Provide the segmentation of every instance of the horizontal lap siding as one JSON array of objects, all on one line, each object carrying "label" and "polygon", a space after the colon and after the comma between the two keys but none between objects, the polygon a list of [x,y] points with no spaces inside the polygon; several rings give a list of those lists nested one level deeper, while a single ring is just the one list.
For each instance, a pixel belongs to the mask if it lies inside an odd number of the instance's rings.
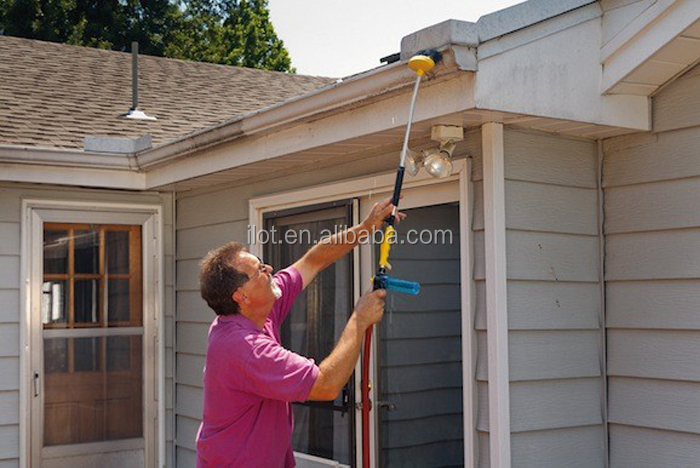
[{"label": "horizontal lap siding", "polygon": [[656,468],[663,467],[686,468],[696,468],[700,459],[700,436],[695,433],[687,433],[636,427],[632,426],[616,424],[610,424],[609,433],[610,467]]},{"label": "horizontal lap siding", "polygon": [[615,138],[605,142],[606,281],[608,344],[610,462],[613,467],[697,466],[700,459],[700,398],[700,211],[700,113],[696,104],[700,101],[700,78],[697,67],[658,94],[653,101],[655,133]]},{"label": "horizontal lap siding", "polygon": [[253,187],[246,186],[216,191],[205,191],[199,195],[191,193],[178,194],[176,204],[176,282],[175,286],[176,300],[176,371],[175,390],[176,406],[175,413],[177,434],[176,445],[176,463],[178,467],[194,466],[196,452],[195,439],[202,412],[202,374],[206,350],[208,329],[215,315],[200,297],[198,284],[199,264],[207,252],[230,241],[246,243],[248,219],[248,200],[253,194]]},{"label": "horizontal lap siding", "polygon": [[[514,466],[552,467],[560,468],[587,468],[605,465],[605,448],[602,442],[605,436],[601,425],[597,425],[580,427],[528,432],[520,434],[511,441],[512,460]],[[486,467],[490,466],[489,453],[489,438],[487,433],[479,433],[478,443],[479,449],[478,466]]]},{"label": "horizontal lap siding", "polygon": [[[599,330],[557,330],[529,331],[511,330],[509,334],[509,369],[511,382],[545,379],[578,378],[583,377],[597,377],[602,375],[600,354],[601,338]],[[477,360],[477,379],[487,381],[488,365],[486,355]],[[486,332],[477,332],[477,339],[478,349],[486,349]]]},{"label": "horizontal lap siding", "polygon": [[[603,387],[603,344],[598,227],[598,195],[596,178],[597,150],[595,143],[506,128],[505,153],[506,234],[511,424],[511,452],[514,466],[543,467],[579,466],[604,466]],[[479,348],[486,347],[485,291],[483,282],[476,287],[476,314],[477,344]],[[486,356],[478,355],[477,378],[483,381],[487,370]],[[483,237],[478,236],[474,243],[483,243]],[[482,426],[489,420],[481,418]]]},{"label": "horizontal lap siding", "polygon": [[[154,204],[163,206],[163,219],[165,266],[173,265],[174,253],[174,232],[171,196],[166,194],[80,190],[58,187],[51,188],[16,184],[0,186],[0,282],[0,376],[0,430],[3,434],[0,438],[0,465],[16,466],[19,462],[19,323],[21,318],[20,303],[20,278],[21,204],[23,198],[54,200],[67,200],[105,202]],[[165,299],[165,322],[166,363],[173,364],[173,336],[167,334],[174,329],[167,324],[174,318],[172,272],[166,270]],[[166,440],[172,444],[174,429],[172,389],[174,376],[172,365],[166,365]],[[167,455],[172,458],[172,452]]]}]

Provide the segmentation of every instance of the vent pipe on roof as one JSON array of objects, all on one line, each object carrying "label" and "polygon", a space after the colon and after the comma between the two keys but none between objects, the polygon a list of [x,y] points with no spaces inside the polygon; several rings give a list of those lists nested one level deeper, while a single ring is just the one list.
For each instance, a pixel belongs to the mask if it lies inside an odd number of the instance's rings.
[{"label": "vent pipe on roof", "polygon": [[127,118],[141,120],[156,120],[156,117],[149,116],[144,112],[138,108],[138,42],[133,41],[131,49],[132,49],[132,106],[125,116]]}]

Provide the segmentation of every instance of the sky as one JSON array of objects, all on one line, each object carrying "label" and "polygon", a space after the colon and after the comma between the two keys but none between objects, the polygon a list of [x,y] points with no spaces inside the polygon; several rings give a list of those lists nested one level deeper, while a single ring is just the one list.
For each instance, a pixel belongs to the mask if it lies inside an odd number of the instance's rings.
[{"label": "sky", "polygon": [[297,73],[331,77],[344,77],[380,66],[380,58],[399,52],[401,38],[426,27],[450,19],[454,19],[474,22],[481,16],[524,1],[522,0],[344,0],[269,0],[270,18],[277,34],[284,42]]}]

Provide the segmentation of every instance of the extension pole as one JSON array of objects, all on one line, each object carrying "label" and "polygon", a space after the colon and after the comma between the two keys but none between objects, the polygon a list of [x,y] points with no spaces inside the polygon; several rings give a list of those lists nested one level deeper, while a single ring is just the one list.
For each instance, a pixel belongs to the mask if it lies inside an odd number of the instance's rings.
[{"label": "extension pole", "polygon": [[[440,55],[434,51],[424,51],[410,58],[408,66],[417,74],[410,103],[408,120],[401,153],[399,166],[397,171],[392,199],[393,208],[392,213],[385,221],[384,237],[380,249],[380,259],[376,278],[381,276],[386,277],[387,271],[391,268],[388,259],[391,245],[394,241],[396,234],[394,227],[400,198],[405,169],[405,161],[408,150],[408,144],[417,96],[422,76],[431,70],[440,59]],[[370,439],[369,427],[372,404],[370,397],[371,385],[369,381],[369,374],[371,343],[373,325],[366,330],[363,351],[363,357],[361,381],[362,421],[362,444],[363,468],[371,468]],[[380,282],[374,281],[374,290],[385,287]]]}]

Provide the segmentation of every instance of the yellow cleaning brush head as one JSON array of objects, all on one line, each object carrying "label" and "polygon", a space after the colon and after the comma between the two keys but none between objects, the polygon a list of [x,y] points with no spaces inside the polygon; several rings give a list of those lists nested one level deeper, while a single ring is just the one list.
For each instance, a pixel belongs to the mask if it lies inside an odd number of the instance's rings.
[{"label": "yellow cleaning brush head", "polygon": [[435,61],[431,57],[424,55],[415,55],[409,60],[408,65],[410,69],[420,76],[431,71],[435,65]]}]

